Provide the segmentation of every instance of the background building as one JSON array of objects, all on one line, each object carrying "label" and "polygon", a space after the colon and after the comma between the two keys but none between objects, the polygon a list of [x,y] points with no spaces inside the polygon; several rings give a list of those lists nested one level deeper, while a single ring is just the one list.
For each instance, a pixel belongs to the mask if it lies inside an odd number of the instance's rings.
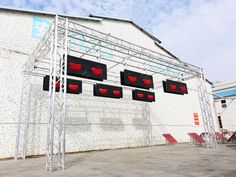
[{"label": "background building", "polygon": [[225,81],[221,82],[217,82],[213,84],[213,89],[214,99],[216,110],[218,120],[218,124],[217,125],[220,131],[221,130],[226,130],[230,132],[236,130],[236,85],[236,81]]},{"label": "background building", "polygon": [[[67,138],[66,149],[67,152],[133,147],[163,144],[165,141],[161,134],[166,133],[170,133],[180,142],[185,142],[190,141],[187,133],[192,132],[200,133],[203,132],[203,123],[197,88],[197,79],[187,80],[189,94],[183,96],[165,93],[163,92],[162,81],[169,78],[158,74],[154,76],[156,102],[150,104],[134,101],[132,101],[131,92],[127,90],[123,100],[116,100],[93,97],[91,84],[85,87],[83,94],[76,96],[68,96],[70,103],[68,106]],[[0,13],[0,81],[1,85],[0,92],[1,103],[0,110],[0,158],[14,157],[17,123],[21,102],[21,95],[23,79],[23,66],[36,47],[42,36],[48,29],[55,15],[51,13],[1,8]],[[179,60],[178,58],[162,47],[158,39],[131,21],[127,20],[112,18],[95,16],[85,17],[79,17],[64,15],[70,19],[88,27],[107,33],[122,39],[152,50],[169,57]],[[48,93],[42,90],[43,78],[34,78],[35,83],[31,85],[30,96],[28,130],[26,155],[32,155],[45,154],[45,147],[47,127],[47,113],[48,104],[47,97]],[[211,91],[211,86],[208,82],[207,86],[209,94],[211,105],[213,105],[213,99]],[[74,50],[86,50],[79,45],[73,45]],[[107,51],[107,57],[113,57],[112,51]],[[119,68],[120,71],[125,68]]]}]

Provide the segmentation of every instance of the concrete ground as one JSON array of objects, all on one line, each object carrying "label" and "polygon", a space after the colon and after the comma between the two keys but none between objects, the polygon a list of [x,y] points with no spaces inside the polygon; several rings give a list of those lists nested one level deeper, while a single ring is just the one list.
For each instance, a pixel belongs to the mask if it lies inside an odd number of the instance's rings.
[{"label": "concrete ground", "polygon": [[45,157],[33,158],[25,160],[20,160],[16,161],[12,160],[0,161],[0,177],[40,177],[51,176],[62,177],[62,176],[69,177],[186,177],[236,177],[236,149],[221,145],[216,149],[207,149],[202,147],[198,147],[188,144],[180,144],[172,146],[157,146],[149,148],[123,149],[119,150],[99,151],[66,155],[66,169],[63,171],[45,172]]}]

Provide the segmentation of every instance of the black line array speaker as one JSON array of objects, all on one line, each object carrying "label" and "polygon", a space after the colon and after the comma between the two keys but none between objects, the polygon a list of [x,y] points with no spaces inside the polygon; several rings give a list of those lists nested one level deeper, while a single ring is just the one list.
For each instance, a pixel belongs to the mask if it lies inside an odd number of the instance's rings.
[{"label": "black line array speaker", "polygon": [[[79,94],[82,93],[82,81],[77,80],[67,79],[67,93],[75,94]],[[49,79],[50,79],[48,75],[44,77],[43,80],[43,90],[48,91],[49,91]],[[59,92],[60,88],[60,81],[56,82],[56,92]]]},{"label": "black line array speaker", "polygon": [[75,94],[79,94],[82,93],[82,81],[77,80],[67,79],[67,93]]},{"label": "black line array speaker", "polygon": [[169,93],[184,95],[184,94],[188,94],[188,90],[187,85],[188,84],[180,82],[169,80],[165,80],[167,81],[163,81],[163,88],[164,92]]},{"label": "black line array speaker", "polygon": [[[43,90],[45,91],[49,91],[49,82],[50,78],[48,74],[47,77],[46,75],[43,79]],[[56,92],[59,92],[60,88],[60,82],[57,77],[56,82]]]},{"label": "black line array speaker", "polygon": [[123,92],[122,87],[113,86],[109,85],[99,84],[95,84],[93,90],[94,88],[94,96],[107,97],[112,98],[116,98],[118,99],[123,97]]},{"label": "black line array speaker", "polygon": [[155,102],[155,93],[153,92],[146,91],[135,89],[136,90],[132,90],[132,96],[133,100],[143,101],[148,102]]},{"label": "black line array speaker", "polygon": [[102,81],[107,79],[107,66],[104,64],[76,57],[68,55],[67,58],[67,74],[73,76],[79,77],[96,80]]},{"label": "black line array speaker", "polygon": [[135,87],[140,88],[147,89],[154,88],[153,81],[153,77],[150,75],[140,73],[128,70],[124,70],[124,72],[120,72],[121,84],[123,85]]}]

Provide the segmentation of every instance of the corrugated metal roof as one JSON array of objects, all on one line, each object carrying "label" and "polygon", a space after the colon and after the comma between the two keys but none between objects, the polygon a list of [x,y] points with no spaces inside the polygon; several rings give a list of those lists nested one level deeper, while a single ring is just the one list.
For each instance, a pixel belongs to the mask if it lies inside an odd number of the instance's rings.
[{"label": "corrugated metal roof", "polygon": [[214,83],[212,89],[213,87],[213,91],[220,91],[229,89],[236,88],[236,80],[230,80],[232,81],[228,81],[218,82]]}]

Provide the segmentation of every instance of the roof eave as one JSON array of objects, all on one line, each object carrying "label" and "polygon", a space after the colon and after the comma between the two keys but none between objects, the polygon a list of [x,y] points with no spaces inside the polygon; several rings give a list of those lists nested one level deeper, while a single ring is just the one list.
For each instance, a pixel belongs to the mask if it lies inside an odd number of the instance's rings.
[{"label": "roof eave", "polygon": [[105,16],[99,16],[91,14],[90,13],[89,17],[98,18],[112,20],[116,21],[120,21],[127,22],[132,24],[137,28],[153,39],[155,41],[159,43],[160,45],[161,43],[161,41],[151,34],[141,27],[131,20],[124,19],[118,18],[109,17]]},{"label": "roof eave", "polygon": [[102,19],[101,18],[89,17],[76,16],[64,14],[55,13],[51,12],[47,12],[36,10],[23,9],[19,8],[15,8],[4,6],[0,6],[0,10],[18,11],[20,12],[31,13],[35,13],[45,15],[49,15],[53,16],[58,15],[65,17],[74,18],[76,18],[84,20],[98,21],[102,21]]},{"label": "roof eave", "polygon": [[164,46],[159,45],[159,43],[156,43],[154,40],[155,45],[156,45],[163,50],[172,57],[178,60],[181,60],[173,54],[163,47]]}]

